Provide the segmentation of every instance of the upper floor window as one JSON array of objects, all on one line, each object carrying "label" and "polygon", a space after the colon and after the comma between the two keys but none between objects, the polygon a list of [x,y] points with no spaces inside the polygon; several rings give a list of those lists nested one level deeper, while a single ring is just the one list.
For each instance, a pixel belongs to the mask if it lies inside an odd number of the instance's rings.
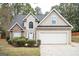
[{"label": "upper floor window", "polygon": [[29,28],[33,28],[33,22],[29,22]]},{"label": "upper floor window", "polygon": [[52,16],[52,24],[56,24],[56,16]]}]

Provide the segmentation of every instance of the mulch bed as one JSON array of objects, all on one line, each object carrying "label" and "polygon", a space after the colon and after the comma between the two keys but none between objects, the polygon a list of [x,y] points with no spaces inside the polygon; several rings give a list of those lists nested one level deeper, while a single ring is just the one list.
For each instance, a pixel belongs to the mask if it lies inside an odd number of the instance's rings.
[{"label": "mulch bed", "polygon": [[79,32],[72,32],[72,36],[79,36]]}]

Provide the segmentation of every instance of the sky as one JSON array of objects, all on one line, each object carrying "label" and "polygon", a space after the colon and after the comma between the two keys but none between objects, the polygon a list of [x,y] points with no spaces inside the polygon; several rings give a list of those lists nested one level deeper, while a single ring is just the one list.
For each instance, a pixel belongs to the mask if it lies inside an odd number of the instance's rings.
[{"label": "sky", "polygon": [[51,7],[57,5],[59,5],[61,3],[74,3],[74,2],[78,3],[79,1],[79,0],[27,0],[28,4],[29,2],[34,9],[36,6],[37,6],[41,8],[43,14],[44,13],[47,11],[50,11]]},{"label": "sky", "polygon": [[36,9],[34,8],[38,6],[39,7],[40,7],[43,14],[47,11],[50,11],[51,7],[57,5],[61,4],[59,3],[30,3],[33,8]]},{"label": "sky", "polygon": [[79,3],[79,0],[0,0],[0,3],[30,3],[33,8],[35,8],[37,6],[41,8],[43,14],[44,13],[47,11],[50,11],[51,7],[57,5],[59,5],[61,3]]},{"label": "sky", "polygon": [[59,0],[58,1],[54,0],[31,0],[29,1],[28,1],[31,5],[33,8],[38,7],[36,6],[40,7],[43,14],[47,11],[50,11],[51,7],[57,5],[61,4],[60,3]]}]

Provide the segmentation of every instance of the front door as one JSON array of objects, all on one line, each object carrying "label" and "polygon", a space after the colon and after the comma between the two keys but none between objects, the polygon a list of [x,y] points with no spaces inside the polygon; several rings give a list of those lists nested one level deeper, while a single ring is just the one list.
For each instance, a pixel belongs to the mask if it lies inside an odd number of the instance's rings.
[{"label": "front door", "polygon": [[29,34],[29,39],[33,39],[33,33],[31,31]]}]

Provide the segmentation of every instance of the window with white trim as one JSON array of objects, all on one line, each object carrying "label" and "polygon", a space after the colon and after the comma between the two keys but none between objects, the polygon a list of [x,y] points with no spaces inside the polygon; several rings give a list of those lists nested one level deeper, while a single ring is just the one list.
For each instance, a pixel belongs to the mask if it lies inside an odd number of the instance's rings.
[{"label": "window with white trim", "polygon": [[33,22],[29,22],[29,28],[33,28]]},{"label": "window with white trim", "polygon": [[52,24],[56,24],[56,22],[57,18],[54,14],[51,19],[52,20]]},{"label": "window with white trim", "polygon": [[13,37],[21,37],[21,32],[13,32]]}]

